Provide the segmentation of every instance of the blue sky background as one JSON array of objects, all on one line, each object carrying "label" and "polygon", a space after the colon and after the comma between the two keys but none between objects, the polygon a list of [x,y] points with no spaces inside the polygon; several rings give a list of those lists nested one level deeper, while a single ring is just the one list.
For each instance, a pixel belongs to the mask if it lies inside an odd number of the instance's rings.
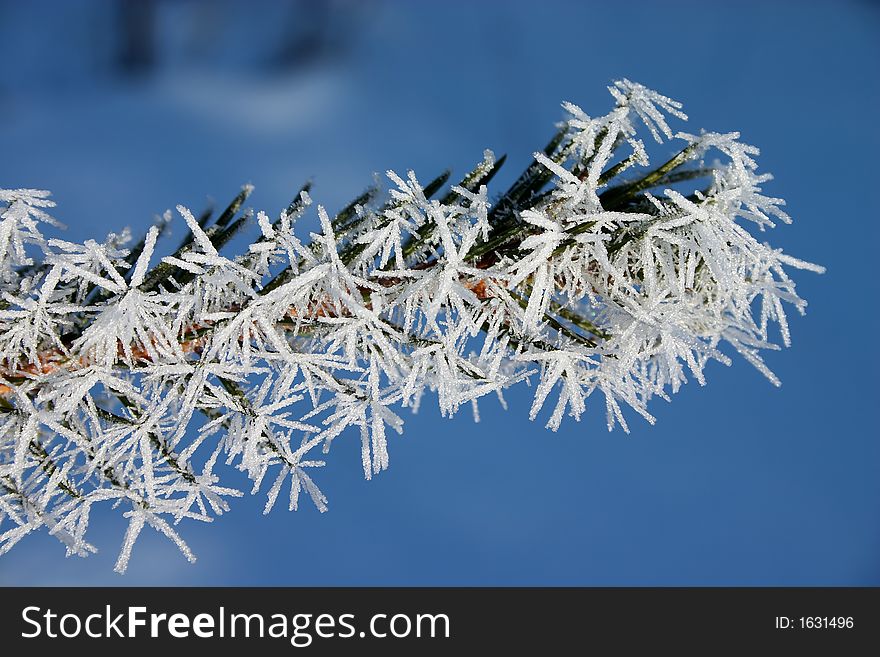
[{"label": "blue sky background", "polygon": [[[362,481],[358,439],[338,440],[318,481],[330,498],[330,512],[320,515],[312,508],[261,516],[265,497],[246,497],[211,525],[183,525],[182,533],[200,559],[190,566],[168,540],[145,532],[124,578],[112,573],[125,522],[112,512],[95,515],[91,538],[101,551],[90,559],[65,558],[62,546],[44,533],[30,536],[0,560],[0,584],[459,585],[880,585],[880,436],[878,430],[877,156],[880,145],[880,9],[876,3],[753,2],[501,3],[337,3],[330,54],[284,71],[267,71],[263,56],[283,25],[281,3],[222,4],[207,19],[196,2],[160,2],[158,69],[141,80],[120,80],[105,63],[114,39],[106,2],[0,4],[0,186],[51,188],[70,239],[99,237],[126,224],[143,230],[154,214],[181,202],[199,210],[210,196],[222,204],[247,180],[258,187],[250,203],[275,213],[307,177],[315,178],[314,199],[336,209],[370,183],[372,172],[413,168],[426,181],[449,165],[460,175],[489,147],[510,157],[494,188],[498,192],[528,163],[530,153],[545,143],[566,99],[597,115],[611,107],[605,84],[623,75],[683,101],[691,120],[680,129],[736,130],[761,149],[761,168],[777,175],[767,191],[786,198],[795,225],[780,227],[766,237],[776,246],[829,268],[824,276],[798,272],[799,289],[810,304],[806,318],[792,317],[794,346],[767,358],[784,385],[777,390],[745,362],[709,368],[709,386],[689,385],[669,403],[654,403],[655,428],[632,417],[632,435],[605,431],[603,403],[596,399],[582,423],[567,422],[556,435],[527,420],[530,389],[510,390],[508,412],[487,400],[478,425],[467,414],[445,421],[430,402],[408,419],[404,437],[391,441],[391,469],[369,482]],[[210,19],[214,30],[193,47],[189,33]]]}]

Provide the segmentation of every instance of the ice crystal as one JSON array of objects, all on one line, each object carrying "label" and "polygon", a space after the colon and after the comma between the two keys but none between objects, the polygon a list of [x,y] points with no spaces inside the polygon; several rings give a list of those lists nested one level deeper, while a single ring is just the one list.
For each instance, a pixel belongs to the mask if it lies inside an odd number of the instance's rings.
[{"label": "ice crystal", "polygon": [[[626,79],[609,86],[615,104],[606,115],[592,117],[570,102],[560,132],[506,192],[492,201],[487,186],[503,162],[490,151],[468,175],[439,196],[448,174],[424,186],[415,174],[388,173],[391,189],[384,195],[372,188],[334,216],[317,206],[318,231],[304,236],[296,224],[312,204],[307,185],[274,221],[265,211],[255,215],[260,234],[239,257],[222,254],[227,242],[250,222],[241,207],[253,188],[248,185],[214,221],[177,206],[189,236],[175,251],[159,258],[154,252],[170,212],[133,246],[128,231],[80,244],[44,237],[45,224],[59,225],[45,210],[54,205],[44,190],[0,190],[0,427],[0,554],[42,527],[79,556],[95,551],[85,538],[93,505],[110,504],[129,519],[116,569],[124,572],[139,534],[148,526],[170,538],[190,561],[195,558],[174,527],[184,519],[211,521],[242,493],[228,480],[232,465],[251,481],[252,492],[266,490],[266,513],[286,497],[288,509],[296,509],[304,492],[322,512],[328,502],[313,478],[337,438],[351,434],[360,441],[364,475],[369,479],[390,466],[390,436],[403,431],[402,407],[415,411],[427,392],[435,393],[445,417],[469,406],[478,420],[478,401],[527,379],[535,381],[530,417],[556,431],[566,417],[581,418],[593,393],[603,396],[608,426],[629,430],[627,407],[653,424],[647,403],[656,395],[666,399],[691,377],[704,385],[706,365],[739,354],[777,385],[761,354],[768,349],[791,343],[786,306],[805,312],[789,270],[822,268],[784,254],[751,234],[790,220],[781,200],[762,193],[770,175],[757,172],[757,148],[740,142],[738,133],[674,133],[669,121],[687,119],[680,103]],[[652,170],[640,128],[662,145],[679,141],[679,150]]]}]

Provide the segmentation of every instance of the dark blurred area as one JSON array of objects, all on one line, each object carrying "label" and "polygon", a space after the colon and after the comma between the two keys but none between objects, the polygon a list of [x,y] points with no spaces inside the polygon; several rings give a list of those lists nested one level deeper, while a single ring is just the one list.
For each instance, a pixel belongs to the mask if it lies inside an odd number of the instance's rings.
[{"label": "dark blurred area", "polygon": [[[160,40],[161,29],[172,15],[181,26],[176,46],[183,59],[182,64],[197,62],[204,66],[238,64],[249,71],[259,74],[281,74],[293,72],[323,60],[345,56],[352,39],[357,37],[357,26],[369,9],[370,0],[280,0],[249,3],[245,15],[240,15],[230,3],[205,0],[115,0],[116,30],[115,69],[122,76],[149,75],[164,64],[162,54],[164,45]],[[256,22],[267,37],[251,40],[235,38],[236,29],[244,21]],[[248,51],[243,58],[241,51]]]},{"label": "dark blurred area", "polygon": [[84,0],[65,2],[38,0],[26,3],[4,0],[0,4],[0,21],[4,50],[14,56],[4,58],[2,86],[9,89],[50,84],[72,85],[89,84],[113,77],[132,80],[162,74],[173,68],[230,73],[234,71],[255,75],[286,75],[329,60],[344,58],[377,7],[375,0],[255,0],[246,3],[227,0]]}]

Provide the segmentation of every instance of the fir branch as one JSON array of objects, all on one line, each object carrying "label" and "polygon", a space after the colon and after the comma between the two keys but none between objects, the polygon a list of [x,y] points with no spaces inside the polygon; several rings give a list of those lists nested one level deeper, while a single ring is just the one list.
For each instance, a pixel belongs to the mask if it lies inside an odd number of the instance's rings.
[{"label": "fir branch", "polygon": [[[44,235],[53,204],[44,190],[0,189],[0,553],[42,526],[77,555],[95,551],[84,537],[92,505],[125,503],[129,525],[116,568],[124,572],[141,529],[148,524],[171,539],[191,561],[194,557],[172,526],[184,519],[209,520],[225,511],[238,490],[224,485],[224,463],[240,469],[258,492],[269,472],[276,478],[266,493],[268,513],[286,485],[292,510],[304,491],[322,512],[328,502],[310,475],[339,436],[353,434],[360,443],[365,478],[389,465],[389,431],[403,430],[402,408],[415,408],[424,394],[435,394],[444,417],[526,380],[537,379],[530,416],[534,420],[552,397],[556,399],[545,425],[555,431],[567,416],[579,420],[592,393],[604,395],[608,426],[628,429],[626,408],[653,423],[647,404],[655,395],[667,398],[690,378],[705,383],[704,369],[713,360],[728,363],[735,352],[777,384],[761,353],[776,348],[773,326],[786,347],[791,341],[786,305],[804,313],[790,270],[823,268],[784,254],[751,234],[790,220],[780,199],[765,195],[753,148],[731,133],[674,134],[667,121],[686,119],[678,102],[625,79],[609,86],[614,102],[609,113],[593,117],[567,102],[568,119],[502,195],[491,198],[488,190],[505,160],[485,151],[483,161],[449,187],[448,170],[424,186],[412,171],[404,179],[389,171],[389,191],[370,186],[332,217],[318,205],[319,229],[305,237],[296,224],[312,205],[308,182],[276,219],[257,213],[258,234],[238,256],[223,256],[234,236],[246,235],[251,213],[243,208],[253,188],[246,184],[214,221],[210,209],[198,217],[178,206],[189,231],[173,253],[156,262],[157,241],[172,219],[169,211],[127,251],[128,232],[77,245]],[[686,144],[654,169],[641,135],[646,131],[662,146],[672,139]],[[710,149],[721,155],[711,168],[698,161]]]}]

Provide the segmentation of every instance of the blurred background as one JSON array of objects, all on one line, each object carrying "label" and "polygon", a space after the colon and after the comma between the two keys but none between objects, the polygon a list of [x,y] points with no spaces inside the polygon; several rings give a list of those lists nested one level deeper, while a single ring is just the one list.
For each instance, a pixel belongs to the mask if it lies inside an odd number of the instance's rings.
[{"label": "blurred background", "polygon": [[359,439],[337,440],[318,481],[331,501],[323,516],[311,508],[262,516],[263,495],[233,501],[233,510],[210,525],[182,525],[182,533],[200,559],[191,566],[164,537],[144,532],[125,577],[112,573],[126,522],[110,511],[94,515],[91,539],[101,551],[88,559],[64,558],[63,546],[45,533],[32,534],[0,560],[2,585],[880,585],[880,433],[878,423],[877,209],[873,201],[880,139],[880,7],[874,2],[485,2],[114,0],[0,2],[0,186],[52,189],[69,239],[99,238],[128,224],[138,235],[158,213],[181,202],[198,211],[210,203],[225,204],[245,181],[257,185],[250,203],[275,215],[309,177],[316,201],[336,210],[371,184],[375,172],[413,168],[424,182],[450,166],[460,176],[489,148],[510,157],[492,187],[500,193],[548,139],[567,99],[596,116],[612,106],[605,85],[624,75],[682,101],[692,121],[676,129],[740,130],[745,141],[762,147],[761,168],[777,175],[767,193],[786,198],[795,223],[767,235],[773,245],[829,268],[824,277],[798,271],[799,290],[811,302],[807,318],[792,318],[794,347],[767,357],[784,384],[777,390],[746,363],[710,367],[708,387],[691,384],[670,403],[654,403],[657,427],[632,418],[632,434],[607,433],[600,399],[580,424],[569,421],[556,435],[527,420],[530,389],[509,391],[509,412],[487,400],[478,425],[467,414],[445,421],[428,400],[391,445],[391,469],[367,483],[361,479]]}]

